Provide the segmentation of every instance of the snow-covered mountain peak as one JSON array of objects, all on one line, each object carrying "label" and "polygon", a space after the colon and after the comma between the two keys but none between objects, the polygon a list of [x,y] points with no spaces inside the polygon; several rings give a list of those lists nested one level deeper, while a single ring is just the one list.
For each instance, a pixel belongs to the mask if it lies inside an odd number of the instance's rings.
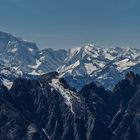
[{"label": "snow-covered mountain peak", "polygon": [[87,44],[83,46],[82,49],[85,50],[90,50],[94,48],[96,48],[94,44]]},{"label": "snow-covered mountain peak", "polygon": [[68,54],[69,57],[71,58],[77,54],[78,54],[81,49],[81,47],[77,47],[75,48],[69,49]]},{"label": "snow-covered mountain peak", "polygon": [[132,70],[138,73],[140,73],[139,69],[140,67],[140,51],[139,49],[129,48],[122,48],[118,47],[112,48],[100,48],[93,45],[86,45],[80,48],[72,49],[69,54],[65,61],[63,66],[58,69],[59,73],[66,79],[69,84],[75,88],[78,87],[82,86],[87,83],[91,81],[96,81],[96,83],[100,85],[104,85],[110,88],[122,78],[123,78],[123,76],[128,70]]},{"label": "snow-covered mountain peak", "polygon": [[[49,49],[39,50],[36,44],[37,43],[26,41],[18,37],[16,37],[8,33],[2,32],[0,32],[0,79],[6,79],[8,80],[7,81],[11,81],[15,79],[16,77],[30,75],[38,75],[49,72],[54,71],[56,71],[57,68],[62,65],[67,55],[67,51],[63,50],[58,50]],[[6,80],[2,80],[5,81],[6,81]]]},{"label": "snow-covered mountain peak", "polygon": [[39,75],[50,72],[55,71],[59,72],[60,77],[65,77],[70,85],[77,87],[81,87],[85,84],[91,82],[89,81],[94,81],[98,84],[112,87],[120,79],[121,79],[125,72],[132,70],[140,74],[140,49],[115,47],[116,48],[101,48],[91,44],[87,44],[81,47],[71,48],[68,52],[65,50],[59,50],[47,49],[39,50],[36,44],[32,42],[29,42],[14,36],[8,33],[0,32],[0,79],[6,79],[9,81],[13,80],[15,77],[24,76]]},{"label": "snow-covered mountain peak", "polygon": [[123,56],[131,59],[134,59],[140,55],[140,50],[136,49],[128,48],[126,48],[123,54]]}]

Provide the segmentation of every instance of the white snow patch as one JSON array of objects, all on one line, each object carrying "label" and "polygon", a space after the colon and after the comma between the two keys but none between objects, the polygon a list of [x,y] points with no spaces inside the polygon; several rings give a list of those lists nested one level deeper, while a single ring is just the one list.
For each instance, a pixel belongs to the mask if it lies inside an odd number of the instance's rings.
[{"label": "white snow patch", "polygon": [[80,61],[79,60],[75,62],[72,66],[72,68],[74,68],[80,65]]},{"label": "white snow patch", "polygon": [[103,68],[105,65],[105,63],[103,62],[99,62],[97,65],[101,68]]},{"label": "white snow patch", "polygon": [[45,60],[45,56],[43,56],[39,58],[41,59],[39,60],[44,61]]},{"label": "white snow patch", "polygon": [[104,54],[105,58],[106,58],[110,60],[112,60],[116,58],[117,57],[114,57],[110,54],[106,52],[105,51],[105,56]]},{"label": "white snow patch", "polygon": [[17,50],[17,48],[14,48],[10,51],[13,53],[15,53]]},{"label": "white snow patch", "polygon": [[103,79],[103,76],[100,76],[96,79]]},{"label": "white snow patch", "polygon": [[46,133],[45,129],[42,129],[42,130],[49,140],[51,140],[50,136]]},{"label": "white snow patch", "polygon": [[132,49],[130,48],[126,48],[124,54],[122,55],[128,58],[133,59],[134,59],[140,55],[140,52],[137,50]]},{"label": "white snow patch", "polygon": [[99,69],[91,63],[85,63],[84,65],[86,69],[88,75],[89,74],[90,74],[95,71]]},{"label": "white snow patch", "polygon": [[28,65],[28,67],[35,69],[37,69],[41,64],[41,62],[40,61],[36,59],[36,65]]},{"label": "white snow patch", "polygon": [[69,55],[71,56],[68,56],[72,58],[74,55],[78,54],[81,49],[81,47],[76,47],[78,48],[73,48],[69,50]]},{"label": "white snow patch", "polygon": [[23,74],[23,72],[21,70],[17,70],[16,73],[18,76],[22,76]]},{"label": "white snow patch", "polygon": [[117,69],[121,72],[131,67],[132,66],[136,65],[138,63],[134,62],[133,62],[128,59],[124,59],[118,62],[113,63],[116,65],[117,65]]},{"label": "white snow patch", "polygon": [[87,60],[89,61],[93,60],[89,57],[87,57]]},{"label": "white snow patch", "polygon": [[40,73],[39,73],[34,70],[30,73],[27,74],[34,75],[40,75]]},{"label": "white snow patch", "polygon": [[96,65],[100,68],[104,67],[106,64],[106,62],[98,60],[94,60],[92,61],[93,65]]},{"label": "white snow patch", "polygon": [[12,86],[13,84],[14,83],[7,79],[2,79],[2,81],[5,87],[6,86],[9,90]]},{"label": "white snow patch", "polygon": [[23,74],[23,73],[20,69],[20,67],[12,67],[12,71],[14,71],[17,75],[18,76],[22,76]]},{"label": "white snow patch", "polygon": [[84,48],[82,56],[83,57],[87,55],[91,57],[92,58],[98,58],[101,52],[101,49],[94,46],[94,45],[89,44],[85,46],[84,45],[83,50]]},{"label": "white snow patch", "polygon": [[72,99],[75,93],[69,90],[70,89],[65,89],[61,83],[60,83],[59,79],[52,79],[52,83],[49,84],[53,87],[53,88],[59,92],[60,92],[64,99],[67,106],[69,106],[72,113],[75,114],[73,110],[72,103]]},{"label": "white snow patch", "polygon": [[10,75],[11,74],[9,70],[4,69],[0,71],[1,74]]},{"label": "white snow patch", "polygon": [[80,65],[80,61],[79,60],[77,61],[73,64],[70,65],[65,68],[65,66],[62,67],[60,72],[61,72],[62,75],[66,73],[64,72],[66,72],[71,74],[73,70],[74,69],[78,66]]},{"label": "white snow patch", "polygon": [[33,52],[35,50],[31,48],[28,48],[29,53],[30,52]]}]

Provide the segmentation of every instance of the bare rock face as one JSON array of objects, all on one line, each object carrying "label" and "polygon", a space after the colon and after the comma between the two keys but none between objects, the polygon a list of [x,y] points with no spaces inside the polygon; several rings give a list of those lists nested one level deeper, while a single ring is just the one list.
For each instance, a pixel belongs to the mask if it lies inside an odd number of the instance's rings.
[{"label": "bare rock face", "polygon": [[126,78],[121,81],[117,84],[112,92],[104,89],[103,87],[99,87],[93,82],[83,87],[81,91],[77,92],[69,87],[64,79],[60,79],[58,73],[54,72],[55,73],[51,73],[43,75],[34,80],[28,79],[19,78],[15,80],[11,89],[7,91],[7,88],[1,84],[0,87],[0,138],[3,140],[68,140],[130,140],[140,140],[140,122],[139,124],[140,116],[140,79],[139,75],[135,74],[131,72],[126,75]]},{"label": "bare rock face", "polygon": [[10,95],[10,92],[3,86],[1,86],[0,89],[0,125],[0,139],[3,140],[20,140],[18,139],[25,140],[39,140],[37,139],[44,140],[48,140],[46,136],[43,133],[38,127],[38,126],[31,121],[30,122],[28,118],[25,114],[20,106],[17,105],[19,104],[15,102]]}]

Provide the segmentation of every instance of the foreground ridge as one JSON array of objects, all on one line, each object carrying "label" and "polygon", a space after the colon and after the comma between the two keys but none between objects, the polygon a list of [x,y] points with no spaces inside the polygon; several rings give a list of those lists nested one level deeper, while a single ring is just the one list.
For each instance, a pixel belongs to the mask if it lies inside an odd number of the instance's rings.
[{"label": "foreground ridge", "polygon": [[40,76],[36,79],[29,79],[17,78],[14,82],[12,87],[9,91],[1,82],[0,87],[0,138],[3,140],[18,140],[20,139],[35,140],[100,140],[106,139],[107,140],[138,140],[140,133],[139,127],[140,101],[139,93],[140,89],[140,76],[130,71],[126,74],[125,79],[121,80],[115,87],[112,92],[104,89],[103,87],[99,87],[93,82],[83,87],[81,91],[77,92],[69,87],[64,79],[59,77],[58,72],[50,73]]}]

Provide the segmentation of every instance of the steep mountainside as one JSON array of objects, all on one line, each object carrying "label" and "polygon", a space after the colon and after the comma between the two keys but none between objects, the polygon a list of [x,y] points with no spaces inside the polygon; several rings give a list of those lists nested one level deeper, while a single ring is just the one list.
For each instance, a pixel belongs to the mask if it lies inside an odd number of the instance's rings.
[{"label": "steep mountainside", "polygon": [[71,49],[70,50],[66,59],[63,66],[58,69],[59,73],[65,78],[69,85],[70,85],[78,90],[79,90],[86,84],[92,82],[90,81],[95,81],[97,85],[102,85],[109,89],[112,89],[116,83],[124,77],[125,73],[126,73],[131,70],[137,73],[140,73],[139,69],[140,61],[140,51],[139,49],[125,48],[118,48],[120,47],[105,49],[96,47],[96,46],[88,44],[88,45],[82,47]]},{"label": "steep mountainside", "polygon": [[69,87],[63,78],[59,79],[58,73],[54,72],[40,76],[35,80],[19,78],[14,81],[12,88],[8,91],[1,83],[0,90],[0,98],[1,102],[0,111],[0,138],[3,140],[20,140],[18,139],[27,140],[94,140],[104,140],[139,140],[140,138],[140,125],[139,121],[140,107],[140,99],[139,95],[140,87],[140,76],[131,72],[127,73],[126,77],[117,84],[112,92],[106,90],[102,87],[98,87],[95,83],[91,83],[82,88],[82,90],[78,93],[73,89]]},{"label": "steep mountainside", "polygon": [[55,51],[51,49],[49,49],[39,50],[36,44],[34,43],[25,41],[8,33],[0,32],[0,78],[3,83],[9,87],[11,87],[11,81],[12,81],[17,77],[24,77],[26,74],[26,78],[28,74],[33,75],[39,75],[48,72],[52,71],[56,71],[57,68],[62,65],[67,55],[67,53],[65,50],[61,50]]},{"label": "steep mountainside", "polygon": [[33,78],[39,75],[49,72],[57,71],[60,75],[62,77],[66,80],[69,85],[79,91],[87,84],[93,81],[99,86],[103,86],[109,89],[113,89],[114,85],[118,83],[119,79],[120,81],[128,71],[133,71],[140,74],[140,50],[132,48],[118,48],[120,47],[112,48],[100,48],[90,44],[88,44],[82,47],[77,48],[73,48],[68,51],[64,50],[59,50],[47,49],[39,50],[36,44],[34,43],[23,40],[8,33],[0,32],[0,79],[9,89],[12,85],[12,83],[15,78],[20,77]]}]

